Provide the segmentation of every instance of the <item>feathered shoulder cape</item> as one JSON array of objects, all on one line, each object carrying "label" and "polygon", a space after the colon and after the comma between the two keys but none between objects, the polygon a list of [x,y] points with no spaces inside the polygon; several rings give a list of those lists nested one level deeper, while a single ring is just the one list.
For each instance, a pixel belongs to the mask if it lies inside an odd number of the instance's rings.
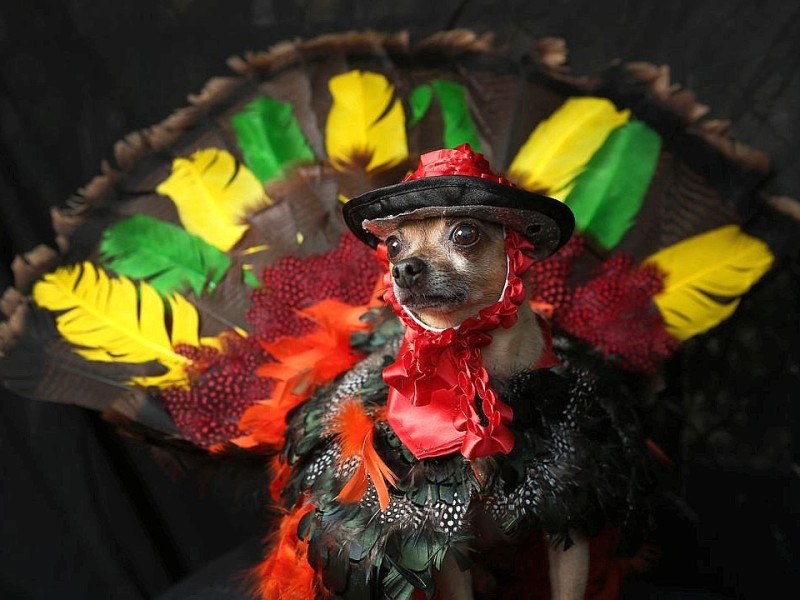
[{"label": "feathered shoulder cape", "polygon": [[[282,469],[286,484],[277,492],[286,509],[304,513],[297,534],[306,542],[309,564],[319,565],[323,587],[339,598],[410,597],[414,590],[434,591],[434,572],[440,568],[446,552],[454,552],[463,567],[482,561],[474,554],[479,549],[492,554],[485,541],[492,536],[502,545],[542,532],[553,545],[571,545],[570,532],[577,530],[593,538],[611,524],[641,536],[643,502],[653,483],[651,458],[647,455],[635,412],[636,382],[589,357],[580,342],[558,333],[554,339],[560,367],[519,373],[502,384],[502,397],[515,411],[513,427],[517,442],[511,454],[470,461],[459,453],[418,460],[404,447],[384,418],[388,388],[381,378],[382,369],[395,359],[402,333],[396,325],[383,323],[383,334],[366,336],[362,349],[380,344],[335,383],[325,387],[288,414]],[[387,327],[395,328],[394,336],[385,341]]]}]

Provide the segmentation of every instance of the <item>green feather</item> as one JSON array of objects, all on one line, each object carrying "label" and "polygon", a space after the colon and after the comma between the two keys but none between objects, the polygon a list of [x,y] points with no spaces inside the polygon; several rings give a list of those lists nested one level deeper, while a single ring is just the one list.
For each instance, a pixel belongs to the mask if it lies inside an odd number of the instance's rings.
[{"label": "green feather", "polygon": [[425,581],[425,571],[430,567],[431,559],[429,545],[429,541],[426,535],[420,533],[420,535],[414,536],[410,536],[402,541],[400,553],[397,559],[397,564],[404,570],[413,572],[415,576],[421,581]]},{"label": "green feather", "polygon": [[444,147],[452,148],[468,142],[475,151],[481,151],[479,137],[467,103],[467,95],[463,85],[451,81],[438,79],[416,87],[410,94],[408,99],[411,110],[411,116],[408,122],[409,127],[416,125],[424,116],[430,108],[434,92],[440,105],[444,130],[442,134]]},{"label": "green feather", "polygon": [[251,269],[243,268],[242,271],[242,279],[245,284],[252,288],[257,289],[261,288],[261,283],[257,275]]},{"label": "green feather", "polygon": [[411,111],[411,115],[406,126],[412,127],[418,123],[426,113],[432,100],[433,92],[432,87],[426,83],[415,88],[409,95],[408,100]]},{"label": "green feather", "polygon": [[445,147],[453,148],[464,143],[469,143],[475,152],[480,152],[481,148],[476,128],[471,116],[467,101],[467,95],[463,85],[447,80],[435,80],[431,82],[441,106],[444,125],[443,139]]},{"label": "green feather", "polygon": [[162,295],[190,290],[199,295],[205,289],[213,289],[230,266],[230,258],[223,252],[196,236],[175,225],[142,215],[134,215],[116,223],[105,231],[99,247],[101,264],[118,273],[132,278],[146,280]]},{"label": "green feather", "polygon": [[[388,600],[410,600],[414,591],[414,587],[394,565],[391,565],[389,569],[383,574],[382,581],[382,586],[384,598]],[[387,556],[387,562],[391,562]]]},{"label": "green feather", "polygon": [[292,105],[263,95],[246,105],[244,109],[231,117],[231,123],[235,132],[238,144],[242,151],[245,163],[256,176],[263,182],[283,175],[287,167],[299,162],[312,162],[315,157],[294,115]]},{"label": "green feather", "polygon": [[613,131],[589,161],[584,170],[575,180],[575,184],[565,201],[574,213],[578,230],[590,234],[605,248],[613,248],[630,228],[640,209],[657,164],[661,145],[661,140],[658,134],[639,121],[631,121]]}]

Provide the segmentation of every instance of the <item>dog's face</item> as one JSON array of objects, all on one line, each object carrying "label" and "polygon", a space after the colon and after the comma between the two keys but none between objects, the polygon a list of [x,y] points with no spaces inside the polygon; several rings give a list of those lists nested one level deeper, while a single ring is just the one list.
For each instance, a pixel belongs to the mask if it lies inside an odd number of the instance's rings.
[{"label": "dog's face", "polygon": [[503,227],[496,224],[471,218],[453,217],[405,221],[385,239],[396,299],[427,325],[442,329],[455,326],[498,300],[506,280],[507,270]]}]

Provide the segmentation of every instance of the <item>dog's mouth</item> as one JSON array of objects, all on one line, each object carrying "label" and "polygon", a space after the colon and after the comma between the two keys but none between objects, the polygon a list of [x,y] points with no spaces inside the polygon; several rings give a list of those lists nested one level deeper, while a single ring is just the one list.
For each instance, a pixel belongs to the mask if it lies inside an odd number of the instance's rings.
[{"label": "dog's mouth", "polygon": [[467,295],[456,290],[450,293],[442,294],[420,292],[401,288],[397,288],[396,293],[397,301],[402,305],[406,307],[417,311],[421,310],[450,309],[461,306],[467,302]]}]

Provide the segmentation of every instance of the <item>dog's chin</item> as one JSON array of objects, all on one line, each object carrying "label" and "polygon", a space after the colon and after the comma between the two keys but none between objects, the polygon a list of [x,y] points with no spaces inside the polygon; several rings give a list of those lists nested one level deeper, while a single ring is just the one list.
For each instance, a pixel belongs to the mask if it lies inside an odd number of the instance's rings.
[{"label": "dog's chin", "polygon": [[478,308],[466,294],[440,294],[412,292],[408,290],[396,288],[396,296],[399,303],[407,310],[414,314],[421,321],[432,328],[443,329],[456,326],[469,316],[477,313]]},{"label": "dog's chin", "polygon": [[395,292],[398,302],[405,307],[415,311],[446,312],[463,308],[467,301],[466,295],[457,293],[442,294],[417,292],[395,287]]}]

